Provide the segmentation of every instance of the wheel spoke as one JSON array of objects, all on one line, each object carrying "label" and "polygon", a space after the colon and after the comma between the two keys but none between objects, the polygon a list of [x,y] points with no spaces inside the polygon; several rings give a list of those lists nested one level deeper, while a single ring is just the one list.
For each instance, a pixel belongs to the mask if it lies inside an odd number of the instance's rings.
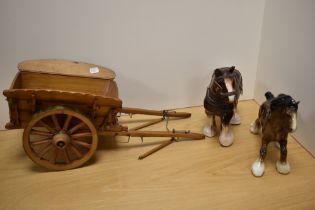
[{"label": "wheel spoke", "polygon": [[43,137],[39,139],[35,139],[31,142],[33,143],[45,140],[52,140],[52,138],[46,136],[44,137]]},{"label": "wheel spoke", "polygon": [[91,137],[92,135],[92,133],[88,132],[84,132],[82,133],[78,133],[71,135],[71,139],[72,138],[76,139],[86,137]]},{"label": "wheel spoke", "polygon": [[56,163],[54,162],[56,162],[59,151],[58,148],[55,148],[53,151],[52,158],[50,160],[51,163],[54,164]]},{"label": "wheel spoke", "polygon": [[54,145],[51,144],[47,145],[45,148],[44,146],[44,150],[43,148],[39,153],[39,157],[41,157],[41,158],[50,151],[50,150],[53,146]]},{"label": "wheel spoke", "polygon": [[46,128],[50,133],[54,133],[56,131],[47,124],[41,120],[40,119],[39,124],[40,124]]},{"label": "wheel spoke", "polygon": [[82,122],[78,124],[70,129],[69,128],[68,134],[72,134],[76,131],[85,126],[85,124],[86,123]]},{"label": "wheel spoke", "polygon": [[70,160],[69,155],[67,149],[68,148],[66,148],[62,150],[63,152],[63,153],[66,163],[70,163]]},{"label": "wheel spoke", "polygon": [[56,129],[59,130],[61,129],[61,127],[55,114],[51,115],[52,120]]},{"label": "wheel spoke", "polygon": [[71,145],[69,146],[71,150],[75,153],[78,158],[81,159],[83,155],[74,145]]},{"label": "wheel spoke", "polygon": [[40,131],[32,129],[30,133],[30,135],[34,135],[45,136],[49,137],[48,136],[50,137],[54,134],[48,133],[50,132]]},{"label": "wheel spoke", "polygon": [[72,116],[71,115],[67,115],[67,117],[63,126],[63,127],[64,130],[68,130],[69,125],[72,118]]},{"label": "wheel spoke", "polygon": [[77,140],[72,140],[72,144],[73,142],[74,144],[82,146],[89,149],[91,148],[91,144],[89,144],[85,142]]},{"label": "wheel spoke", "polygon": [[45,138],[43,139],[31,142],[32,146],[40,145],[48,143],[52,142],[51,141],[51,139],[49,138]]}]

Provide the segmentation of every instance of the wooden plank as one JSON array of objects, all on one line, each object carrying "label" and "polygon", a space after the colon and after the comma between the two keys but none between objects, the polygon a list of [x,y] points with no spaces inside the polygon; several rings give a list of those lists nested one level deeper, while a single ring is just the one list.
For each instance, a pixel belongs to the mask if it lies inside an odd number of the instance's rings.
[{"label": "wooden plank", "polygon": [[118,98],[118,89],[117,85],[115,81],[109,80],[105,80],[94,78],[70,77],[72,76],[58,75],[42,74],[27,72],[21,72],[21,80],[20,87],[16,87],[15,89],[46,89],[68,91],[75,92],[79,92],[93,94],[108,97]]},{"label": "wooden plank", "polygon": [[19,72],[17,72],[10,86],[10,89],[14,89],[20,87],[21,85],[21,73]]},{"label": "wooden plank", "polygon": [[41,73],[53,74],[64,75],[84,77],[92,78],[107,79],[115,79],[115,72],[110,69],[97,65],[81,62],[67,60],[49,59],[42,59],[40,60],[27,60],[19,63],[17,68],[21,71],[25,71]]},{"label": "wooden plank", "polygon": [[35,96],[37,101],[48,101],[55,102],[55,105],[60,105],[57,103],[63,103],[63,102],[67,103],[78,104],[84,104],[90,106],[92,106],[95,101],[96,101],[97,105],[102,106],[117,107],[121,107],[122,103],[121,100],[115,98],[111,98],[84,93],[61,91],[55,90],[27,89],[15,89],[11,90],[4,90],[3,94],[7,97],[9,98],[24,99],[30,99],[33,95]]},{"label": "wooden plank", "polygon": [[31,99],[22,99],[17,101],[19,111],[20,110],[26,111],[29,110],[27,111],[32,111],[33,105],[31,102]]}]

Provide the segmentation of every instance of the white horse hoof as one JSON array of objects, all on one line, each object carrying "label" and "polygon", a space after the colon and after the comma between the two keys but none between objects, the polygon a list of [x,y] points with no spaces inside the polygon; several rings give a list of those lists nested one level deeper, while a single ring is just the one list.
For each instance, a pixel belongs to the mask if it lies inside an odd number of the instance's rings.
[{"label": "white horse hoof", "polygon": [[241,119],[238,113],[234,113],[234,114],[230,121],[230,124],[234,125],[238,125],[241,124]]},{"label": "white horse hoof", "polygon": [[259,177],[261,177],[264,173],[265,168],[264,163],[265,162],[263,162],[259,159],[257,159],[252,165],[251,170],[254,176]]},{"label": "white horse hoof", "polygon": [[258,134],[259,130],[257,127],[256,123],[254,121],[252,124],[251,122],[250,129],[251,133],[256,134]]},{"label": "white horse hoof", "polygon": [[288,174],[290,171],[290,166],[287,160],[285,163],[280,163],[282,162],[278,160],[276,163],[276,167],[278,172],[282,174]]},{"label": "white horse hoof", "polygon": [[216,135],[215,129],[214,128],[209,126],[205,126],[203,130],[203,134],[208,137],[212,137]]},{"label": "white horse hoof", "polygon": [[228,132],[221,132],[220,136],[219,137],[219,141],[221,145],[226,147],[232,145],[232,144],[234,140],[234,136],[232,132],[230,131]]}]

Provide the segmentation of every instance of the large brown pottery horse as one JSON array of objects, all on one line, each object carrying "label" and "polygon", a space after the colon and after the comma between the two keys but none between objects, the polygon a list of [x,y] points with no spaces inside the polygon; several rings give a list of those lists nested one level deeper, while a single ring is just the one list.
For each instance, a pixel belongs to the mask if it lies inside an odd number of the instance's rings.
[{"label": "large brown pottery horse", "polygon": [[212,137],[216,135],[216,131],[215,116],[219,116],[221,120],[221,132],[219,137],[219,141],[222,146],[229,146],[233,143],[234,137],[229,124],[241,124],[241,119],[236,110],[239,97],[242,92],[242,78],[240,72],[233,67],[226,67],[215,69],[210,84],[207,89],[206,95],[204,101],[204,105],[205,109],[208,119],[207,123],[202,132],[207,136]]},{"label": "large brown pottery horse", "polygon": [[288,133],[295,131],[297,126],[296,121],[298,106],[299,102],[296,102],[290,95],[281,94],[276,97],[270,92],[265,93],[266,100],[260,107],[258,118],[251,124],[250,131],[255,134],[257,134],[261,127],[262,133],[262,141],[259,158],[254,162],[251,169],[254,176],[258,177],[263,175],[265,167],[264,162],[267,152],[267,147],[270,142],[274,141],[280,144],[280,160],[277,161],[276,166],[278,172],[282,174],[288,174],[290,171],[290,166],[287,160],[287,141]]}]

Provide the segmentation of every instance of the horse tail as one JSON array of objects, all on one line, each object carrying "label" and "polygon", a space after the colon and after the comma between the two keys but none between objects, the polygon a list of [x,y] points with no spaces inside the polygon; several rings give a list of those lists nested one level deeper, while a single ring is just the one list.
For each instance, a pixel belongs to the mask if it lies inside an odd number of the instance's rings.
[{"label": "horse tail", "polygon": [[265,96],[267,100],[274,98],[274,95],[269,91],[265,93]]}]

